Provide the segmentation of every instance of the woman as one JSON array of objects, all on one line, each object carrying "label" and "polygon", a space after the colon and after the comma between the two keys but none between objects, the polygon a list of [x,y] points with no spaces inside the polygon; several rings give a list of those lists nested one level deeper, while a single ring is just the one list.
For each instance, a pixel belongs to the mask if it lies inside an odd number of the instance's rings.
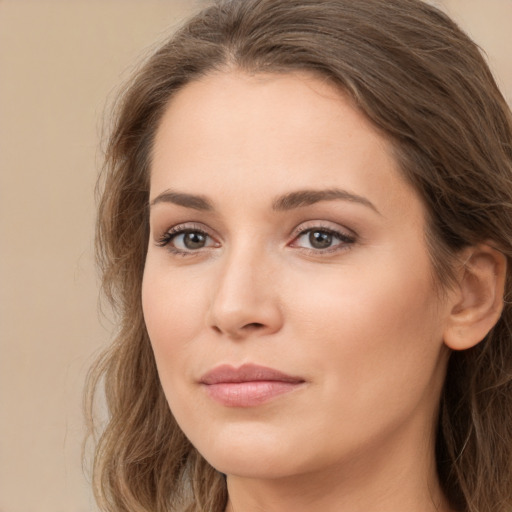
[{"label": "woman", "polygon": [[133,79],[120,103],[107,154],[97,238],[105,291],[119,314],[120,332],[91,375],[90,390],[104,379],[110,417],[95,453],[95,491],[103,510],[248,512],[255,511],[508,511],[512,510],[511,463],[512,340],[509,325],[507,262],[512,254],[512,116],[476,46],[443,13],[417,0],[230,0],[204,9],[157,51]]}]

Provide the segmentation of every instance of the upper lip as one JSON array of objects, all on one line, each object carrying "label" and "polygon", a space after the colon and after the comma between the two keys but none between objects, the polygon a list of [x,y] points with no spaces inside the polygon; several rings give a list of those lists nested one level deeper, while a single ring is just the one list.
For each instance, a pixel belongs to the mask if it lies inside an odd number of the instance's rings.
[{"label": "upper lip", "polygon": [[302,383],[305,379],[295,376],[288,375],[275,369],[253,364],[245,364],[237,368],[228,364],[218,366],[204,374],[200,379],[200,383],[210,385],[224,383],[237,383],[263,381],[274,381],[294,383]]}]

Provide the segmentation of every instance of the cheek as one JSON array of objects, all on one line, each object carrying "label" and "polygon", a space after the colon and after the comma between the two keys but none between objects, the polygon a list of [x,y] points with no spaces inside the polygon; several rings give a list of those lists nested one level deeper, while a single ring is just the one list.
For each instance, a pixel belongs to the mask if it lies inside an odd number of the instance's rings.
[{"label": "cheek", "polygon": [[[321,368],[330,390],[345,389],[343,396],[355,397],[357,402],[367,404],[371,396],[378,403],[385,394],[404,394],[410,389],[412,401],[426,388],[435,371],[442,345],[442,324],[438,315],[437,298],[433,289],[430,274],[430,263],[424,258],[399,258],[396,254],[394,258],[382,258],[381,264],[348,265],[335,274],[316,275],[315,286],[295,286],[289,295],[293,303],[293,338],[310,340],[304,346],[313,367]],[[412,396],[413,387],[417,392],[416,396]]]},{"label": "cheek", "polygon": [[[417,332],[423,327],[433,327],[434,310],[436,301],[428,273],[421,264],[415,270],[408,261],[408,271],[404,272],[398,262],[394,265],[381,264],[377,267],[368,265],[349,265],[334,272],[318,272],[307,279],[299,274],[288,281],[296,283],[291,286],[288,294],[289,304],[295,316],[302,319],[301,323],[316,329],[319,334],[331,337],[335,334],[349,345],[356,340],[358,344],[371,332],[380,336],[400,332]],[[372,339],[366,339],[365,344],[371,344]]]},{"label": "cheek", "polygon": [[191,342],[196,338],[205,325],[205,308],[206,296],[204,282],[192,273],[187,273],[187,279],[183,279],[183,274],[175,271],[148,255],[143,281],[142,292],[142,303],[145,322],[153,348],[157,365],[161,374],[161,378],[166,379],[173,375],[173,367],[183,364]]}]

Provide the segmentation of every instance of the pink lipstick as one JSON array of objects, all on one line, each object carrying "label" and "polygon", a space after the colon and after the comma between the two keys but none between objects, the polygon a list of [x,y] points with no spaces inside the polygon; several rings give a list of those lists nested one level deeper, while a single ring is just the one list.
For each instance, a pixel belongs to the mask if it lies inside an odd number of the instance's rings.
[{"label": "pink lipstick", "polygon": [[280,395],[297,389],[305,382],[302,378],[288,375],[274,369],[251,364],[246,364],[238,368],[228,365],[221,365],[206,373],[200,380],[209,396],[214,400],[228,407],[253,407],[264,403]]}]

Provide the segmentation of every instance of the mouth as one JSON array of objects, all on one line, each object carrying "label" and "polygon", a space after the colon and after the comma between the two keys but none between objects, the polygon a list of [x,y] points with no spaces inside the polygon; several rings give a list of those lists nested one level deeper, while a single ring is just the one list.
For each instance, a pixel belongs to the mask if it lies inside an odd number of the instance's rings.
[{"label": "mouth", "polygon": [[228,407],[252,407],[266,403],[274,398],[302,387],[305,382],[303,378],[289,375],[274,369],[252,364],[247,364],[238,368],[228,365],[221,365],[206,373],[199,381],[210,398]]}]

